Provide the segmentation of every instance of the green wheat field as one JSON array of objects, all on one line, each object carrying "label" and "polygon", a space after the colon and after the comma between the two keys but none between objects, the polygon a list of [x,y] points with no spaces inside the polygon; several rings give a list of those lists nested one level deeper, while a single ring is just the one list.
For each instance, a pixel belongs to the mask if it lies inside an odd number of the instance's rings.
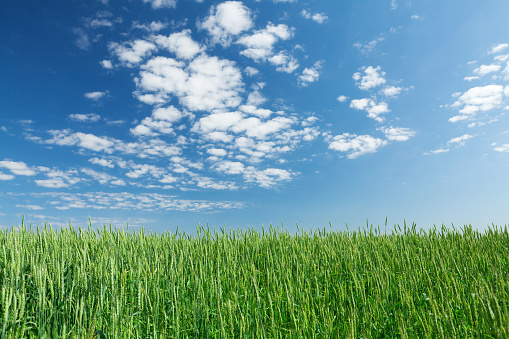
[{"label": "green wheat field", "polygon": [[101,229],[68,227],[56,230],[48,226],[23,226],[0,231],[0,338],[509,338],[509,228],[493,226],[480,233],[469,226],[460,228],[434,227],[427,231],[417,230],[415,225],[394,228],[386,231],[371,227],[357,230],[337,231],[323,229],[310,232],[299,230],[292,235],[281,226],[261,230],[212,230],[200,225],[192,235],[177,231],[158,234],[137,230],[105,227]]}]

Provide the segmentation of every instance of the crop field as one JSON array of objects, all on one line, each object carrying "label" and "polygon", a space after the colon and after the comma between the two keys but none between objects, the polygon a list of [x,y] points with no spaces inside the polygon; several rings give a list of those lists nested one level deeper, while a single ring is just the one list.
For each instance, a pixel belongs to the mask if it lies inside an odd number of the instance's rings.
[{"label": "crop field", "polygon": [[343,231],[319,230],[308,232],[300,230],[294,234],[276,226],[261,230],[211,230],[201,226],[192,234],[178,232],[158,234],[108,227],[97,230],[68,227],[56,230],[48,226],[34,228],[23,225],[19,228],[0,231],[0,338],[471,338],[509,338],[509,235],[507,227],[494,226],[483,232],[475,231],[469,226],[456,229],[441,227],[423,231],[414,227],[398,226],[387,232],[374,228]]}]

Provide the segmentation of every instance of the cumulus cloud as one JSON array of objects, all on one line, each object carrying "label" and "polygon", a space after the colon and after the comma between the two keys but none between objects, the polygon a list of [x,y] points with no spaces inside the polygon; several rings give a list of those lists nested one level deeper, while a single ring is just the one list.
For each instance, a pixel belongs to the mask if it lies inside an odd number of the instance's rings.
[{"label": "cumulus cloud", "polygon": [[503,144],[505,145],[498,146],[494,148],[494,151],[499,152],[509,152],[509,144]]},{"label": "cumulus cloud", "polygon": [[177,58],[184,59],[190,59],[194,58],[197,54],[201,53],[205,48],[196,42],[191,38],[191,30],[187,29],[182,31],[183,32],[174,33],[168,36],[159,35],[151,37],[155,41],[158,47],[165,49],[175,54],[176,54]]},{"label": "cumulus cloud", "polygon": [[201,29],[207,30],[211,37],[212,43],[219,43],[227,47],[231,42],[233,37],[251,29],[253,25],[251,11],[239,1],[226,1],[210,9],[210,15],[202,22],[198,22],[198,27]]},{"label": "cumulus cloud", "polygon": [[313,14],[304,9],[301,12],[301,14],[304,18],[313,20],[314,21],[320,24],[321,24],[328,20],[328,16],[323,13],[315,13]]},{"label": "cumulus cloud", "polygon": [[183,106],[192,111],[211,111],[215,109],[238,106],[242,100],[239,94],[243,91],[242,75],[240,69],[231,61],[201,54],[186,67],[185,63],[169,58],[161,57],[153,58],[143,65],[137,83],[139,89],[146,95],[157,95],[162,100],[157,100],[157,103],[164,103],[168,95],[176,95]]},{"label": "cumulus cloud", "polygon": [[363,110],[369,113],[367,116],[379,122],[383,122],[384,118],[379,115],[385,113],[390,112],[387,102],[376,102],[369,98],[364,98],[362,99],[355,99],[350,102],[350,107],[359,110]]},{"label": "cumulus cloud", "polygon": [[379,129],[385,134],[385,135],[388,140],[395,141],[406,141],[410,139],[411,137],[415,136],[416,132],[409,129],[410,128],[395,127],[391,126],[389,127],[383,127]]},{"label": "cumulus cloud", "polygon": [[507,43],[502,43],[495,46],[490,50],[489,54],[494,54],[499,53],[509,47],[509,44]]},{"label": "cumulus cloud", "polygon": [[394,86],[389,86],[380,91],[382,94],[387,97],[397,97],[403,90],[403,88]]},{"label": "cumulus cloud", "polygon": [[81,122],[95,122],[100,120],[100,115],[99,115],[95,113],[91,113],[87,114],[73,114],[69,115],[69,117],[72,121],[73,120]]},{"label": "cumulus cloud", "polygon": [[160,21],[151,21],[153,22],[142,24],[141,24],[137,22],[133,22],[132,27],[134,29],[139,29],[150,32],[157,32],[167,27],[169,23],[164,23]]},{"label": "cumulus cloud", "polygon": [[163,8],[175,8],[176,6],[177,0],[143,0],[144,3],[150,3],[152,7],[152,8],[156,9]]},{"label": "cumulus cloud", "polygon": [[293,34],[291,29],[285,24],[274,25],[269,22],[266,27],[266,28],[254,31],[251,35],[245,35],[238,39],[236,43],[244,46],[245,48],[240,54],[257,61],[265,61],[274,54],[274,45],[280,40],[287,40],[291,38]]},{"label": "cumulus cloud", "polygon": [[439,148],[441,149],[432,150],[428,152],[423,153],[424,155],[437,154],[449,152],[449,148],[445,149],[443,148]]},{"label": "cumulus cloud", "polygon": [[15,178],[15,176],[10,174],[7,174],[0,172],[0,181],[6,181],[11,180]]},{"label": "cumulus cloud", "polygon": [[113,168],[115,166],[111,160],[106,160],[108,159],[94,157],[94,158],[89,159],[89,162],[93,163],[91,164],[96,164],[104,167]]},{"label": "cumulus cloud", "polygon": [[30,176],[37,174],[37,172],[27,166],[26,163],[22,162],[18,162],[7,160],[2,160],[4,161],[0,161],[0,168],[4,168],[9,170],[11,173],[15,175]]},{"label": "cumulus cloud", "polygon": [[106,96],[109,94],[109,91],[95,91],[93,92],[88,92],[84,94],[85,97],[92,100],[97,101]]},{"label": "cumulus cloud", "polygon": [[336,151],[348,153],[346,158],[354,159],[361,155],[369,153],[374,153],[381,147],[386,145],[387,141],[367,135],[359,135],[347,133],[343,133],[343,134],[333,137],[329,144],[328,148]]},{"label": "cumulus cloud", "polygon": [[305,68],[302,73],[302,74],[298,79],[301,86],[305,87],[310,83],[317,81],[319,77],[320,73],[319,71],[322,67],[322,62],[320,61],[316,61],[312,68]]},{"label": "cumulus cloud", "polygon": [[362,90],[368,90],[370,89],[386,83],[386,81],[384,78],[385,72],[381,71],[381,67],[379,66],[375,68],[372,65],[367,67],[363,67],[364,75],[362,75],[362,72],[358,72],[354,73],[353,78],[356,82],[356,85]]},{"label": "cumulus cloud", "polygon": [[101,61],[100,62],[101,66],[106,69],[111,69],[113,68],[113,64],[112,64],[111,60],[103,60]]},{"label": "cumulus cloud", "polygon": [[482,65],[474,70],[473,73],[476,74],[480,77],[481,77],[490,73],[498,72],[501,68],[501,65],[493,64],[489,64],[491,65]]},{"label": "cumulus cloud", "polygon": [[140,62],[149,55],[158,48],[154,44],[148,41],[139,39],[131,42],[120,44],[116,42],[111,42],[108,46],[110,52],[118,58],[120,62],[124,64],[128,67],[132,67]]},{"label": "cumulus cloud", "polygon": [[450,122],[455,122],[469,119],[474,117],[478,112],[485,111],[489,111],[502,105],[504,93],[504,87],[501,85],[489,85],[485,86],[480,86],[471,88],[460,96],[451,107],[458,108],[460,114],[449,119]]},{"label": "cumulus cloud", "polygon": [[447,145],[455,144],[455,145],[459,146],[463,146],[465,143],[465,141],[470,139],[474,137],[473,136],[469,134],[464,134],[462,136],[450,139],[447,143]]},{"label": "cumulus cloud", "polygon": [[339,102],[343,102],[342,103],[347,101],[348,99],[348,97],[344,95],[341,95],[337,97],[337,99]]}]

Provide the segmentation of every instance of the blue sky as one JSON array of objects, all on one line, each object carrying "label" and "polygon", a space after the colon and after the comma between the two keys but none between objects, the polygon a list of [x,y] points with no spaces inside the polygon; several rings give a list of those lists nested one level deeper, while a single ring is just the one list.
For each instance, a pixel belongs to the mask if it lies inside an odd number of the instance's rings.
[{"label": "blue sky", "polygon": [[334,1],[266,0],[227,1],[163,0],[31,1],[2,1],[0,8],[0,226],[18,226],[24,213],[27,222],[86,226],[90,215],[94,225],[142,226],[155,231],[182,229],[193,231],[198,223],[238,228],[282,223],[291,230],[296,223],[305,228],[353,226],[364,225],[367,219],[374,224],[416,222],[419,227],[471,224],[481,230],[489,224],[507,225],[509,218],[509,46],[508,1]]}]

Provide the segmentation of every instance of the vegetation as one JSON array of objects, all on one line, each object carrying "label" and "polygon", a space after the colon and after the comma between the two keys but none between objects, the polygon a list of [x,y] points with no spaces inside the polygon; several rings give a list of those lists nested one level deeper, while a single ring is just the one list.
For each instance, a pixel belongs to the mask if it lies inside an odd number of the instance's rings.
[{"label": "vegetation", "polygon": [[342,232],[317,230],[310,233],[301,230],[295,235],[271,226],[269,230],[212,231],[200,226],[194,235],[178,232],[157,234],[107,227],[99,230],[68,227],[57,231],[48,226],[33,229],[23,224],[20,228],[0,231],[0,338],[351,338],[478,338],[509,338],[509,229],[494,226],[481,233],[467,226],[460,229],[434,228],[428,231],[416,230],[415,225],[396,229],[387,234],[375,229]]}]

